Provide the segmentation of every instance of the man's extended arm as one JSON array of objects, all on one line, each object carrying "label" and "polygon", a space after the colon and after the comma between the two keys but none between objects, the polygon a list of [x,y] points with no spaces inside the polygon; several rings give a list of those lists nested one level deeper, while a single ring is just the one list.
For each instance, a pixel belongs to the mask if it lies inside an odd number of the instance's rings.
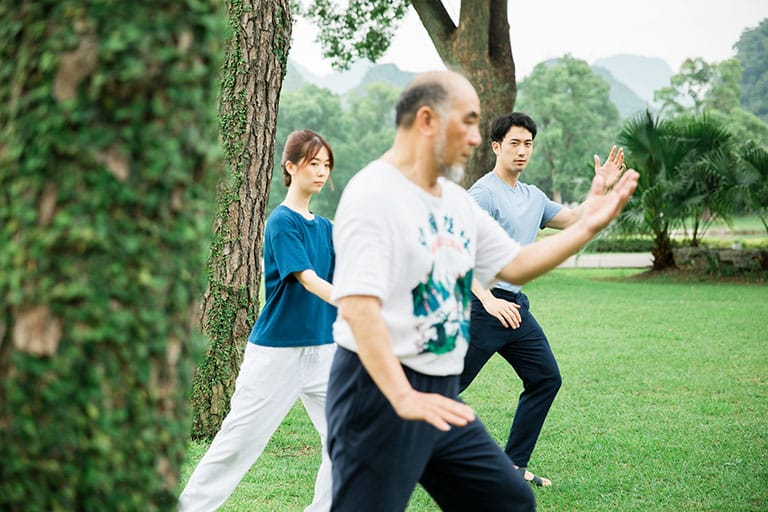
[{"label": "man's extended arm", "polygon": [[637,186],[639,174],[633,170],[627,170],[609,191],[605,193],[604,180],[600,175],[593,179],[591,190],[583,206],[583,214],[579,220],[563,231],[521,248],[517,254],[499,273],[498,277],[508,282],[521,285],[554,268],[575,253],[618,216]]}]

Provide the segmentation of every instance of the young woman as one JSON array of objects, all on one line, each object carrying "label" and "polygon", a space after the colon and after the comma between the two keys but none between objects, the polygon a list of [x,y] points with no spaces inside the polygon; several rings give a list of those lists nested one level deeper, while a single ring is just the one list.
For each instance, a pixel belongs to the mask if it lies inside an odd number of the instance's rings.
[{"label": "young woman", "polygon": [[321,136],[309,130],[299,130],[288,135],[282,159],[284,180],[288,190],[285,200],[275,209],[267,220],[264,243],[264,269],[265,303],[249,337],[229,413],[208,450],[195,469],[179,499],[181,511],[213,511],[223,504],[248,470],[257,460],[274,432],[299,397],[321,438],[322,460],[316,480],[313,501],[306,511],[328,511],[331,503],[331,469],[326,447],[326,429],[325,406],[328,377],[335,349],[331,329],[337,311],[330,303],[335,256],[332,245],[330,221],[311,212],[309,205],[311,197],[322,189],[333,167],[334,159],[330,146]]}]

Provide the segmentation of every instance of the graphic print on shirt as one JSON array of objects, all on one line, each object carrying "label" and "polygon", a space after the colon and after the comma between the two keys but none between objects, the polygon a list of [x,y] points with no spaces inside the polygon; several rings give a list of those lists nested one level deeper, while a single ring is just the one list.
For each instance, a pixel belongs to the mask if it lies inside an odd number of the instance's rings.
[{"label": "graphic print on shirt", "polygon": [[472,272],[472,267],[470,259],[469,241],[463,230],[455,229],[453,217],[446,215],[438,220],[431,212],[428,218],[428,228],[419,227],[419,243],[427,250],[431,252],[432,267],[421,283],[411,290],[414,315],[421,320],[417,328],[419,332],[419,353],[429,352],[437,354],[444,354],[454,350],[458,336],[468,341]]}]

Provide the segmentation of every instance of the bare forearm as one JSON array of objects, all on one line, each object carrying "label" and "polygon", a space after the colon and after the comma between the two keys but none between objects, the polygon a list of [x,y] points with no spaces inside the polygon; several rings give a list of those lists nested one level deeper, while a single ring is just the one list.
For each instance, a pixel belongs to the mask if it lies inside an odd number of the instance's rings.
[{"label": "bare forearm", "polygon": [[372,298],[368,300],[356,300],[342,299],[340,306],[340,313],[349,325],[355,339],[360,360],[378,387],[393,406],[412,390],[399,361],[393,352],[387,328],[381,315],[377,299]]},{"label": "bare forearm", "polygon": [[294,273],[297,279],[304,287],[308,291],[312,293],[328,303],[332,304],[331,297],[333,290],[333,285],[327,281],[321,278],[312,270],[305,270],[305,271]]},{"label": "bare forearm", "polygon": [[501,270],[498,277],[513,284],[522,285],[556,267],[583,247],[595,234],[582,224],[577,222],[566,229],[538,241],[533,244],[522,247],[516,257]]}]

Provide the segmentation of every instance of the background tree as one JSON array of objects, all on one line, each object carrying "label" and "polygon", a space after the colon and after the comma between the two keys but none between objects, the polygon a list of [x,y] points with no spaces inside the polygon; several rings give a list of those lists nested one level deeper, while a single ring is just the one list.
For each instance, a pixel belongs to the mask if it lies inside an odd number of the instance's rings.
[{"label": "background tree", "polygon": [[625,148],[627,165],[638,170],[640,174],[638,187],[619,218],[619,225],[634,233],[649,233],[653,238],[654,246],[652,250],[653,261],[652,270],[661,270],[674,267],[674,257],[672,252],[671,231],[677,224],[682,215],[683,207],[675,200],[674,187],[674,169],[683,158],[685,153],[678,143],[676,128],[670,121],[664,120],[647,111],[627,122],[618,137],[618,144]]},{"label": "background tree", "polygon": [[60,0],[0,3],[0,198],[0,442],[0,510],[168,510],[174,507],[180,467],[185,453],[191,373],[190,339],[202,289],[217,157],[214,110],[224,25],[216,1],[176,2],[132,2],[121,5],[119,15],[104,2]]},{"label": "background tree", "polygon": [[710,64],[699,58],[686,60],[679,72],[670,78],[671,85],[656,91],[655,98],[662,103],[662,113],[670,118],[682,115],[697,115],[707,111],[712,118],[726,126],[738,141],[746,142],[751,140],[760,145],[768,145],[768,124],[742,107],[740,100],[742,96],[741,86],[742,72],[740,60],[733,58],[718,63]]},{"label": "background tree", "polygon": [[741,156],[742,160],[742,172],[740,176],[739,198],[743,200],[748,210],[758,215],[767,233],[768,233],[768,149],[751,143],[744,146]]},{"label": "background tree", "polygon": [[[513,111],[517,92],[517,88],[507,12],[508,2],[500,0],[462,0],[457,23],[449,14],[441,0],[411,0],[412,4],[446,67],[463,72],[478,92],[482,110],[481,124],[483,137],[486,135],[488,121],[500,113]],[[398,21],[404,16],[408,5],[407,0],[351,0],[343,11],[331,0],[312,0],[304,13],[321,27],[320,41],[324,48],[324,55],[332,59],[337,67],[345,67],[354,58],[361,57],[376,61],[388,47]],[[493,163],[493,154],[489,144],[483,144],[476,148],[466,167],[465,185],[471,184],[490,169]]]},{"label": "background tree", "polygon": [[586,62],[567,55],[557,60],[538,64],[527,78],[520,83],[518,109],[528,113],[535,121],[539,130],[535,142],[534,158],[525,172],[525,181],[536,184],[556,201],[574,202],[583,200],[594,175],[593,154],[600,153],[603,161],[619,128],[619,112],[609,98],[609,86],[603,79],[594,73]]},{"label": "background tree", "polygon": [[761,21],[757,27],[743,32],[739,40],[734,46],[736,50],[736,56],[740,63],[743,71],[741,82],[742,93],[741,98],[742,107],[759,117],[764,121],[768,122],[768,18]]},{"label": "background tree", "polygon": [[681,116],[673,120],[676,130],[675,138],[679,147],[685,150],[685,155],[676,167],[671,188],[673,192],[672,200],[683,207],[679,212],[681,225],[686,229],[690,224],[691,246],[698,246],[704,233],[713,222],[718,219],[730,220],[736,205],[732,191],[738,180],[738,169],[733,136],[724,125],[706,113],[699,116]]},{"label": "background tree", "polygon": [[671,77],[669,86],[661,88],[654,93],[654,100],[661,105],[661,112],[669,117],[689,113],[698,114],[702,112],[705,107],[705,96],[711,85],[712,76],[715,71],[712,65],[699,57],[686,59],[681,66],[680,71]]},{"label": "background tree", "polygon": [[221,77],[222,87],[219,112],[220,132],[223,141],[228,172],[219,189],[217,211],[208,265],[208,288],[204,296],[202,308],[203,331],[210,342],[203,361],[195,375],[192,400],[194,415],[192,433],[194,438],[208,438],[214,436],[227,413],[248,335],[257,315],[261,276],[261,253],[269,190],[273,167],[274,144],[280,92],[286,70],[292,25],[288,1],[248,0],[229,0],[227,12],[231,32]]}]

